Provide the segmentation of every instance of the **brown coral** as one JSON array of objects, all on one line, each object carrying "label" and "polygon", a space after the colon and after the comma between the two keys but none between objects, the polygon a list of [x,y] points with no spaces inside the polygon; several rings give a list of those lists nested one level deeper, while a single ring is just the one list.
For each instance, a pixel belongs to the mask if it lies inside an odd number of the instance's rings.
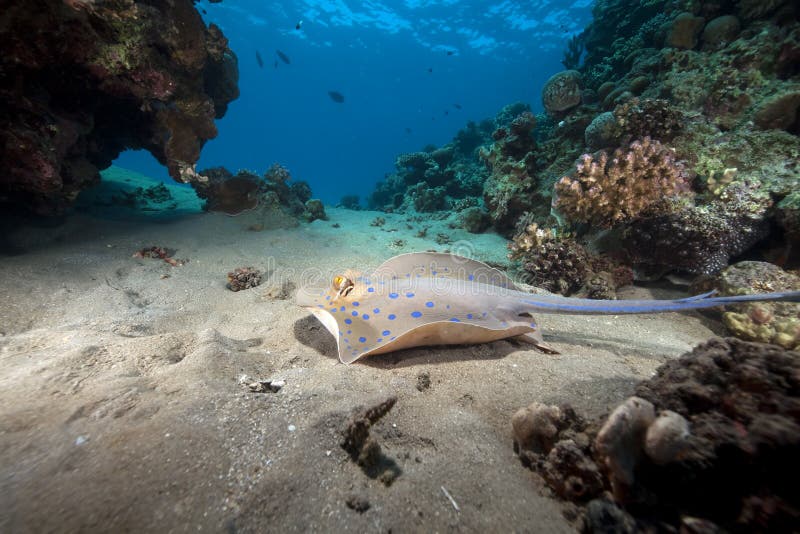
[{"label": "brown coral", "polygon": [[640,139],[648,136],[663,142],[670,141],[682,131],[682,115],[667,100],[646,98],[642,99],[634,98],[616,107],[613,112],[617,127],[623,136],[623,140]]},{"label": "brown coral", "polygon": [[589,262],[589,253],[573,239],[557,237],[552,229],[541,229],[535,224],[530,224],[525,231],[517,235],[509,245],[509,259],[518,261],[521,268],[521,277],[524,282],[549,291],[566,295],[572,294],[582,286],[587,276],[587,266]]},{"label": "brown coral", "polygon": [[657,141],[646,137],[641,141],[635,141],[626,149],[617,149],[611,158],[602,150],[594,156],[585,154],[580,158],[575,176],[564,176],[556,185],[555,207],[573,222],[583,222],[602,227],[610,227],[621,222],[635,218],[667,197],[685,193],[689,190],[690,175],[681,162],[677,161],[672,151]]},{"label": "brown coral", "polygon": [[548,112],[552,113],[564,111],[574,107],[581,102],[581,77],[580,73],[574,70],[566,70],[553,75],[546,83],[542,91],[542,99],[544,107]]}]

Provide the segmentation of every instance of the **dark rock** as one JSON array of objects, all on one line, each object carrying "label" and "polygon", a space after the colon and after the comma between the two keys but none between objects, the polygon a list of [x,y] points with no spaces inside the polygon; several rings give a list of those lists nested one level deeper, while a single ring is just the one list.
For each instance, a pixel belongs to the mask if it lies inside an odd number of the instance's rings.
[{"label": "dark rock", "polygon": [[182,182],[196,179],[193,167],[205,142],[217,135],[214,118],[223,116],[228,102],[238,96],[236,59],[220,29],[214,26],[206,27],[190,0],[154,3],[82,2],[51,2],[43,0],[13,0],[4,4],[0,20],[0,131],[0,164],[5,170],[0,180],[0,202],[15,203],[44,214],[60,213],[82,189],[99,181],[98,171],[107,167],[125,149],[146,149],[166,167],[173,178]]},{"label": "dark rock", "polygon": [[343,439],[340,445],[370,478],[377,478],[387,486],[393,482],[401,472],[399,467],[394,460],[384,455],[379,444],[370,434],[370,428],[391,410],[397,400],[393,395],[384,400],[366,409],[359,409],[350,419],[342,432]]},{"label": "dark rock", "polygon": [[594,499],[587,506],[585,518],[584,532],[595,534],[633,534],[639,531],[636,527],[636,521],[632,516],[620,508],[612,502],[601,499]]}]

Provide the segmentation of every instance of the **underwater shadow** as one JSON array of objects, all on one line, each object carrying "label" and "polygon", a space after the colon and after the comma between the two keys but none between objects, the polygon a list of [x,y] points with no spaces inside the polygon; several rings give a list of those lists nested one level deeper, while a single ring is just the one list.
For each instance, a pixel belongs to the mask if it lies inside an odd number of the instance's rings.
[{"label": "underwater shadow", "polygon": [[173,217],[141,217],[127,219],[123,217],[113,218],[105,218],[73,212],[65,215],[45,217],[19,213],[4,214],[0,216],[0,256],[17,256],[50,248],[56,245],[67,243],[73,247],[100,240],[101,235],[103,240],[112,240],[129,235],[132,228],[137,228],[146,224],[155,226],[172,224],[182,221],[205,216],[205,212],[186,213]]},{"label": "underwater shadow", "polygon": [[[512,339],[474,345],[450,345],[410,348],[379,355],[370,356],[353,363],[384,369],[394,369],[422,365],[427,366],[444,364],[461,361],[480,360],[498,360],[520,350],[535,350],[531,344]],[[321,355],[338,361],[338,352],[335,339],[313,315],[307,315],[295,321],[293,328],[294,337],[297,341]]]},{"label": "underwater shadow", "polygon": [[606,413],[634,394],[636,387],[646,379],[629,376],[619,377],[584,378],[571,381],[556,394],[546,396],[539,399],[531,399],[550,405],[571,404],[579,414],[587,420]]},{"label": "underwater shadow", "polygon": [[643,359],[657,361],[661,361],[675,350],[668,352],[664,350],[671,346],[661,343],[649,343],[638,339],[635,345],[627,338],[623,338],[607,336],[601,337],[570,332],[555,332],[551,331],[544,335],[545,342],[556,343],[571,346],[578,346],[589,347],[594,350],[602,350],[614,354],[636,356]]}]

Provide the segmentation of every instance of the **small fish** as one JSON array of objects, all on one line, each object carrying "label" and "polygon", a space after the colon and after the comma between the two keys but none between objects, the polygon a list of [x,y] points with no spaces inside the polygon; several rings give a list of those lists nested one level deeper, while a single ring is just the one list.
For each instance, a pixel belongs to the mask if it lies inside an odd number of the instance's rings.
[{"label": "small fish", "polygon": [[455,53],[453,51],[449,50],[446,53],[447,56],[451,56]]},{"label": "small fish", "polygon": [[444,113],[444,115],[449,115],[449,111],[447,110],[445,110]]},{"label": "small fish", "polygon": [[259,52],[260,51],[256,51],[255,54],[256,60],[259,67],[259,68],[263,68],[264,65],[262,57]]},{"label": "small fish", "polygon": [[456,103],[454,103],[453,106],[454,107],[459,110],[463,109],[462,108],[462,106],[460,104]]},{"label": "small fish", "polygon": [[432,67],[431,67],[427,69],[428,73],[432,73],[433,71]]},{"label": "small fish", "polygon": [[286,64],[290,64],[292,62],[291,61],[290,57],[283,52],[279,50],[276,50],[276,53],[279,58]]},{"label": "small fish", "polygon": [[277,69],[278,67],[278,62],[279,61],[275,60],[274,65],[274,69]]},{"label": "small fish", "polygon": [[296,30],[300,30],[302,26],[303,22],[302,20],[301,20],[296,23],[295,28]]},{"label": "small fish", "polygon": [[205,15],[207,14],[207,11],[206,10],[201,8],[201,12]]},{"label": "small fish", "polygon": [[332,100],[337,103],[343,103],[345,99],[344,95],[340,93],[337,91],[328,91],[328,94],[331,99]]},{"label": "small fish", "polygon": [[408,127],[406,127],[405,130],[406,134],[410,134],[412,133],[412,129]]},{"label": "small fish", "polygon": [[800,291],[715,297],[712,292],[675,300],[595,300],[529,293],[519,290],[505,274],[483,263],[455,255],[439,253],[411,253],[397,256],[386,261],[369,276],[347,271],[334,277],[332,282],[319,287],[307,286],[297,291],[297,304],[309,310],[336,339],[340,361],[350,363],[362,357],[413,347],[439,345],[477,344],[515,337],[528,342],[547,352],[556,352],[544,344],[538,322],[533,318],[532,313],[552,313],[605,315],[676,312],[754,301],[779,301],[800,302]]}]

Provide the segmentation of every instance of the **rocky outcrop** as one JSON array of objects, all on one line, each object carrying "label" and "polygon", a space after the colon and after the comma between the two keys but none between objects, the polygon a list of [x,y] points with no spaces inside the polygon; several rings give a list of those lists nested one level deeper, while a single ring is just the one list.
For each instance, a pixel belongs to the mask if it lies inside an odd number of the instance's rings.
[{"label": "rocky outcrop", "polygon": [[10,0],[0,13],[0,154],[0,203],[20,205],[46,215],[61,212],[83,189],[99,180],[98,171],[107,167],[125,149],[146,149],[167,168],[174,179],[188,182],[197,176],[192,169],[205,142],[217,135],[214,119],[224,116],[228,103],[238,96],[238,63],[219,27],[205,25],[191,0],[151,3],[116,0],[109,2]]}]

